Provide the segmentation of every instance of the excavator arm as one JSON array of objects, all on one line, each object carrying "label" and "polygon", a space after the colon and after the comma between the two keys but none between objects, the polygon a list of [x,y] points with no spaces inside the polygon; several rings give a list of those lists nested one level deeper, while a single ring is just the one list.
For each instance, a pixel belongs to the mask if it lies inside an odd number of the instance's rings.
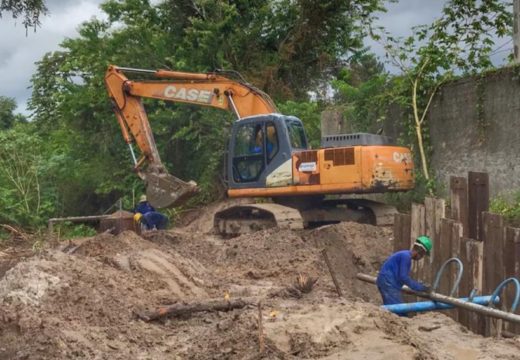
[{"label": "excavator arm", "polygon": [[[215,73],[192,73],[163,70],[148,70],[118,67],[111,64],[105,75],[105,82],[108,92],[113,104],[114,110],[125,140],[129,145],[137,174],[145,181],[148,200],[152,205],[161,208],[180,205],[197,192],[197,185],[193,181],[185,182],[169,174],[161,161],[143,103],[141,98],[151,98],[168,101],[201,105],[231,111],[236,115],[238,119],[254,115],[277,113],[277,109],[269,96],[251,85],[241,81],[236,81]],[[127,78],[126,73],[146,74],[152,79],[135,81]],[[137,160],[132,145],[135,141],[141,153],[141,157]]]}]

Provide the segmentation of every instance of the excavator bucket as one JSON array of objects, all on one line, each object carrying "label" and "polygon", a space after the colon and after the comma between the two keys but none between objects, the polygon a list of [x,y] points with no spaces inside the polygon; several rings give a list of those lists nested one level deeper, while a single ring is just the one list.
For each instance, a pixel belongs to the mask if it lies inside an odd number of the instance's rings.
[{"label": "excavator bucket", "polygon": [[147,198],[151,205],[157,208],[164,208],[178,206],[184,203],[198,192],[198,185],[193,181],[185,182],[167,173],[158,173],[150,172],[145,175],[146,187],[146,192]]}]

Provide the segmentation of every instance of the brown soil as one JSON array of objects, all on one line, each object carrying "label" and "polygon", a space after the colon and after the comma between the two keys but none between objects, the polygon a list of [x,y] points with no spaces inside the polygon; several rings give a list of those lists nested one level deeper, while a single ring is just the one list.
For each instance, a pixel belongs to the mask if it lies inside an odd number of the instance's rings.
[{"label": "brown soil", "polygon": [[[357,272],[374,273],[393,249],[390,229],[350,223],[339,224],[312,230],[296,231],[272,229],[225,240],[211,234],[195,231],[206,220],[202,219],[197,226],[165,232],[148,232],[141,237],[128,231],[117,236],[102,235],[49,249],[36,256],[21,261],[0,279],[0,359],[338,359],[519,359],[520,339],[501,340],[486,339],[468,332],[444,315],[431,313],[411,318],[401,318],[379,309],[379,296],[374,286],[354,280]],[[257,306],[253,305],[228,312],[202,313],[148,323],[138,320],[135,313],[144,310],[152,310],[161,305],[223,297],[262,299],[262,316],[265,338],[265,352],[259,354]],[[311,293],[298,297],[288,290],[299,274],[320,278]],[[338,298],[321,253],[325,248],[340,281],[345,298]]]}]

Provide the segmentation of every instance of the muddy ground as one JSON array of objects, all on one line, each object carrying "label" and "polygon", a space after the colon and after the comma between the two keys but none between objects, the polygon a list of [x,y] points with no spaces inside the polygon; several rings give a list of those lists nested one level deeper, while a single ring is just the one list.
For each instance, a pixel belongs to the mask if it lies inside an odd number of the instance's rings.
[{"label": "muddy ground", "polygon": [[[443,314],[429,313],[407,319],[379,310],[380,299],[375,286],[354,279],[357,272],[374,274],[392,249],[391,229],[351,223],[332,225],[313,230],[293,231],[272,229],[230,239],[223,239],[209,232],[210,210],[193,219],[186,227],[163,232],[151,232],[141,236],[128,232],[116,236],[104,235],[77,240],[47,249],[31,257],[17,258],[18,264],[1,262],[5,268],[12,267],[0,279],[0,359],[354,359],[520,359],[520,339],[491,339],[472,334]],[[246,298],[252,305],[228,312],[205,312],[150,322],[141,321],[135,314],[153,310],[162,305],[226,298]],[[289,291],[299,274],[319,278],[311,293],[302,294]],[[344,298],[338,297],[320,251],[328,248],[329,259],[336,270]],[[257,303],[261,300],[265,350],[260,354]]]}]

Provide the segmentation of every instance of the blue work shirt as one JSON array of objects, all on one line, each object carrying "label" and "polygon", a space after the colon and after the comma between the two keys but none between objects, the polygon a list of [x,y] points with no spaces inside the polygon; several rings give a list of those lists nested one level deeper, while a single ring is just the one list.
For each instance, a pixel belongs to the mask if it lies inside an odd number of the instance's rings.
[{"label": "blue work shirt", "polygon": [[427,287],[416,281],[410,278],[409,274],[411,269],[411,262],[412,258],[410,250],[403,250],[395,253],[388,258],[384,263],[378,275],[378,284],[385,283],[396,289],[401,289],[404,284],[416,291],[426,291]]},{"label": "blue work shirt", "polygon": [[140,213],[144,215],[145,214],[149,212],[155,211],[154,207],[150,205],[150,203],[146,201],[142,201],[141,203],[140,201],[134,210],[135,213]]}]

